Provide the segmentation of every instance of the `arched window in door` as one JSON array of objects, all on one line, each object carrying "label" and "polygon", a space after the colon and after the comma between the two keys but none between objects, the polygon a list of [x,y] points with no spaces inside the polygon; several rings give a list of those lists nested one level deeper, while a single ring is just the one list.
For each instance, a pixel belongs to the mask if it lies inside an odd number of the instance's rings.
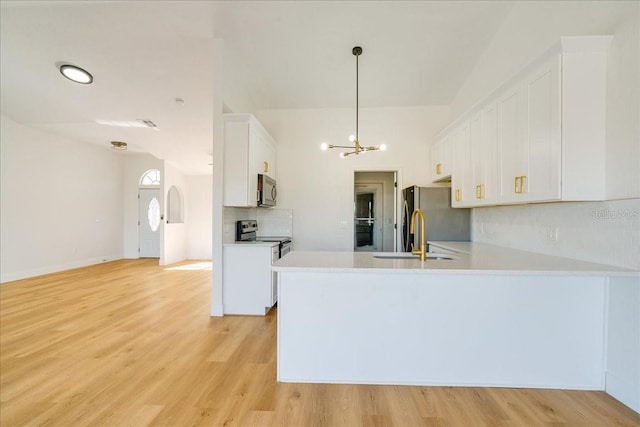
[{"label": "arched window in door", "polygon": [[160,171],[157,169],[152,169],[147,171],[141,176],[139,184],[142,186],[160,186]]}]

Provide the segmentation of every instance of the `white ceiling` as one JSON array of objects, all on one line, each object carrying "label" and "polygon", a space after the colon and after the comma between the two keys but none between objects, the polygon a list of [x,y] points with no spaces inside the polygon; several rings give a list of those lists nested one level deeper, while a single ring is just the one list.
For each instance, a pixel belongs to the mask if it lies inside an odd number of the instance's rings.
[{"label": "white ceiling", "polygon": [[[53,2],[7,1],[1,2],[0,96],[2,113],[20,123],[68,138],[109,147],[110,140],[128,141],[130,150],[148,152],[167,160],[187,174],[210,174],[212,128],[213,38],[224,39],[225,71],[232,73],[237,86],[244,89],[255,109],[352,107],[355,103],[355,59],[350,49],[357,44],[365,50],[360,58],[360,106],[367,107],[449,104],[511,8],[511,1],[235,1],[231,2],[179,1],[98,2],[62,1]],[[88,69],[95,76],[93,85],[79,85],[62,78],[56,67],[65,61]],[[96,120],[130,121],[150,118],[160,130],[121,128],[97,124]],[[184,99],[182,106],[174,102],[177,97]]]}]

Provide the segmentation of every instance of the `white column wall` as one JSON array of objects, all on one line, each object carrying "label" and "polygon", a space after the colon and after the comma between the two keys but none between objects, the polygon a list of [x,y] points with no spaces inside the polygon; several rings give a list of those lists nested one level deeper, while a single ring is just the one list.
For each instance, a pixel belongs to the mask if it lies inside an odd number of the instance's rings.
[{"label": "white column wall", "polygon": [[187,238],[187,259],[212,259],[212,182],[211,175],[192,175],[187,177],[187,188],[189,196],[185,201],[185,205],[189,216],[186,222]]}]

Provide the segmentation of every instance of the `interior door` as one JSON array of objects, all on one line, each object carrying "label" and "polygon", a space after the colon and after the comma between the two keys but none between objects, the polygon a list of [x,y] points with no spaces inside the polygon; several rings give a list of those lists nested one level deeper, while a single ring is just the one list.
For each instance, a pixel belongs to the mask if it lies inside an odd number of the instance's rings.
[{"label": "interior door", "polygon": [[359,251],[380,251],[382,246],[383,238],[383,221],[382,208],[383,204],[382,195],[382,184],[356,184],[355,189],[354,218],[354,250]]},{"label": "interior door", "polygon": [[161,207],[159,199],[160,195],[160,190],[155,188],[140,188],[138,198],[138,220],[139,242],[139,256],[142,258],[160,258],[160,240],[159,236],[162,217],[161,212]]}]

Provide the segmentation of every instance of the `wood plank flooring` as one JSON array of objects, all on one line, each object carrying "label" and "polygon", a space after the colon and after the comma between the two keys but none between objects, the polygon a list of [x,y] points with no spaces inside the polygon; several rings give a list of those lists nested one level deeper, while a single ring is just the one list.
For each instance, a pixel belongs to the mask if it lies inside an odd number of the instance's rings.
[{"label": "wood plank flooring", "polygon": [[276,309],[265,317],[210,317],[210,262],[185,262],[165,268],[157,265],[157,260],[122,260],[0,285],[0,424],[4,426],[189,426],[194,425],[233,426],[640,426],[640,416],[603,392],[519,389],[384,386],[312,384],[276,383]]}]

